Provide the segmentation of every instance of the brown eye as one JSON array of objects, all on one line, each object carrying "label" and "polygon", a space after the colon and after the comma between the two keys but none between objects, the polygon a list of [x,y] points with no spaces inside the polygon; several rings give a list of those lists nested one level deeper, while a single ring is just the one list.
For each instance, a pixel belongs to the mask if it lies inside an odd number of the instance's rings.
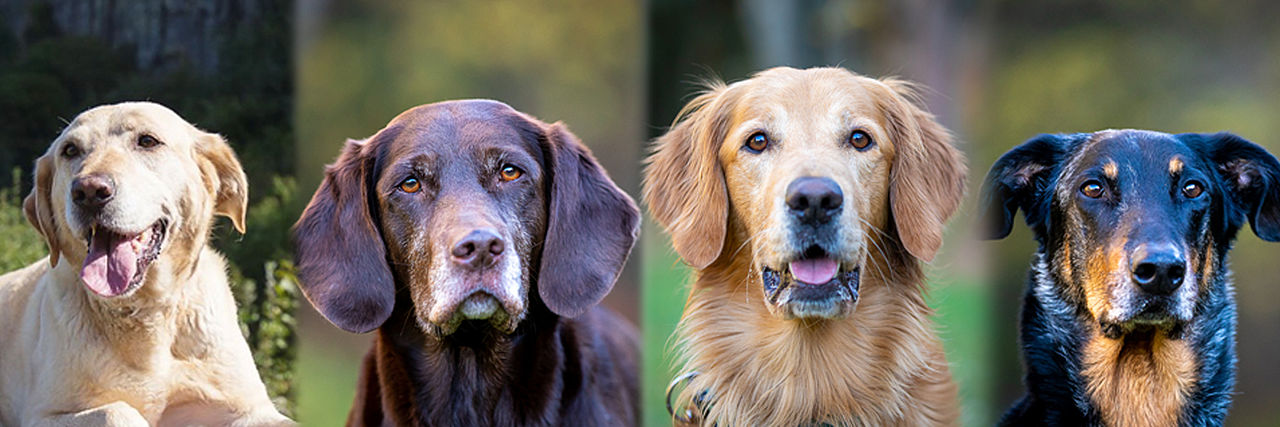
[{"label": "brown eye", "polygon": [[508,164],[509,165],[504,165],[500,172],[500,179],[505,182],[513,181],[519,178],[523,175],[523,171],[516,167]]},{"label": "brown eye", "polygon": [[419,181],[415,178],[410,177],[401,182],[398,187],[402,191],[409,193],[415,193],[421,190],[421,185]]},{"label": "brown eye", "polygon": [[73,158],[78,156],[81,152],[79,148],[74,144],[68,143],[63,146],[61,151],[61,155],[66,158]]},{"label": "brown eye", "polygon": [[753,153],[759,153],[765,150],[769,144],[769,138],[762,132],[756,132],[748,137],[744,146]]},{"label": "brown eye", "polygon": [[1200,196],[1203,192],[1203,186],[1199,182],[1193,181],[1189,181],[1185,183],[1182,189],[1183,194],[1188,198],[1196,198]]},{"label": "brown eye", "polygon": [[1092,180],[1083,184],[1080,190],[1082,194],[1087,197],[1096,199],[1102,197],[1105,191],[1104,187],[1097,180]]},{"label": "brown eye", "polygon": [[852,133],[849,138],[849,143],[855,148],[859,150],[864,150],[870,147],[873,143],[871,136],[864,131],[859,130]]},{"label": "brown eye", "polygon": [[160,145],[160,141],[150,135],[143,134],[139,137],[137,142],[138,146],[145,148],[152,148],[158,145]]}]

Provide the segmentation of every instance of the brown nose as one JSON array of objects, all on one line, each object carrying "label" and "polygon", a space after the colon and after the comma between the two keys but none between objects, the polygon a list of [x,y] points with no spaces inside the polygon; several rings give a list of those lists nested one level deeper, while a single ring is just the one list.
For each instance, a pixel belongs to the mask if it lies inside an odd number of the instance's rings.
[{"label": "brown nose", "polygon": [[475,269],[482,269],[491,267],[499,259],[505,248],[505,243],[497,233],[489,229],[478,229],[470,232],[454,244],[451,253],[455,263]]},{"label": "brown nose", "polygon": [[108,176],[97,174],[91,174],[74,179],[72,185],[72,199],[73,203],[82,208],[93,211],[99,210],[109,202],[114,197],[114,183]]}]

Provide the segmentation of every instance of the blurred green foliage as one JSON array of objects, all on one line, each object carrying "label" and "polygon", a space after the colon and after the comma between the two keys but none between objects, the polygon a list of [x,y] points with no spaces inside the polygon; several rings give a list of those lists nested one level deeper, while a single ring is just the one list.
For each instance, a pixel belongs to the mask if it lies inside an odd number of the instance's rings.
[{"label": "blurred green foliage", "polygon": [[[22,268],[47,255],[48,251],[43,239],[27,220],[23,211],[23,202],[25,195],[19,186],[15,183],[0,189],[0,236],[4,236],[3,250],[0,250],[0,272],[6,272]],[[21,169],[15,168],[13,174],[16,182],[16,177],[21,175]]]}]

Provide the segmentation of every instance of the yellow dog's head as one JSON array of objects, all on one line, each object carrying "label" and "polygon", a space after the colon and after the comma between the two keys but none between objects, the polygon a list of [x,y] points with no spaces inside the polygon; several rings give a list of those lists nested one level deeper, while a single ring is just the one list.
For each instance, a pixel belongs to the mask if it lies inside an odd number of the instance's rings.
[{"label": "yellow dog's head", "polygon": [[863,274],[891,275],[890,266],[909,257],[931,261],[941,243],[944,221],[954,212],[963,194],[965,171],[963,156],[950,145],[950,136],[928,113],[915,105],[913,92],[905,82],[864,78],[841,68],[774,68],[732,85],[714,84],[686,107],[671,130],[657,140],[647,168],[644,197],[654,216],[669,231],[678,254],[695,269],[746,258],[771,313],[784,318],[841,318],[853,312]]}]

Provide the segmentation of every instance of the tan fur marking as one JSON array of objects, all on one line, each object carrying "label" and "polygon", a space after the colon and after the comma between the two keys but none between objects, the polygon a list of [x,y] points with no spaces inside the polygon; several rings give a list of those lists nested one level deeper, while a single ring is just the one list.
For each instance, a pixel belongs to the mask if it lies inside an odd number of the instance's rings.
[{"label": "tan fur marking", "polygon": [[1170,160],[1169,165],[1169,173],[1172,175],[1179,175],[1182,171],[1184,167],[1184,161],[1179,157],[1175,156]]},{"label": "tan fur marking", "polygon": [[1118,167],[1117,163],[1109,159],[1103,166],[1103,171],[1106,177],[1112,180],[1116,180],[1118,177]]},{"label": "tan fur marking", "polygon": [[1193,352],[1185,340],[1171,340],[1158,333],[1148,340],[1134,339],[1114,340],[1103,337],[1095,330],[1094,335],[1085,347],[1082,360],[1083,365],[1082,374],[1085,378],[1088,395],[1101,412],[1104,424],[1115,427],[1136,426],[1175,426],[1196,380],[1196,364]]}]

